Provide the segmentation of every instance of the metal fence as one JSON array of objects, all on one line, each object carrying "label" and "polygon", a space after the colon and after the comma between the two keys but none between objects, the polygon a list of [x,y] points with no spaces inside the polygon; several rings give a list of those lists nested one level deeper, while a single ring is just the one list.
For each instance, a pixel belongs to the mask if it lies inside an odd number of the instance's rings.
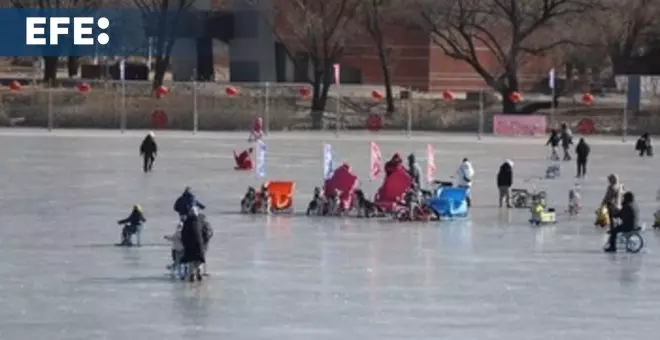
[{"label": "metal fence", "polygon": [[[43,88],[36,86],[27,86],[13,91],[7,88],[0,90],[0,116],[14,125],[54,128],[93,128],[146,129],[154,128],[153,112],[163,111],[168,119],[166,128],[195,131],[202,130],[248,130],[256,117],[263,117],[265,131],[299,130],[312,128],[312,121],[310,113],[311,99],[306,95],[310,85],[272,83],[234,84],[178,82],[167,85],[169,92],[160,98],[156,97],[150,83],[134,82],[103,81],[89,83],[90,91],[82,94],[75,86],[64,88]],[[441,94],[432,94],[412,91],[409,96],[402,95],[408,89],[396,87],[394,91],[396,112],[384,116],[383,129],[403,131],[410,135],[418,131],[449,131],[472,132],[476,135],[492,132],[492,116],[501,112],[501,105],[498,98],[490,92],[457,93],[454,101],[446,101]],[[660,122],[657,104],[654,100],[643,100],[641,108],[632,112],[627,109],[625,92],[596,98],[590,106],[582,103],[580,94],[561,98],[556,108],[538,111],[547,114],[554,126],[564,121],[575,127],[582,118],[589,117],[595,120],[598,132],[625,134],[643,132],[660,133]],[[354,129],[365,129],[368,117],[373,114],[386,114],[383,86],[354,86],[342,85],[331,88],[322,121],[323,128],[339,132]],[[550,96],[525,94],[525,101],[550,100]]]}]

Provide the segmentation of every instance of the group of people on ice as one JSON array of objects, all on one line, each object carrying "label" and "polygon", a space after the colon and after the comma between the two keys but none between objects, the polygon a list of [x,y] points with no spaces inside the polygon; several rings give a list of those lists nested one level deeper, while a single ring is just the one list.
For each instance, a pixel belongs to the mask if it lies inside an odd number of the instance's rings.
[{"label": "group of people on ice", "polygon": [[[202,280],[205,273],[206,254],[209,242],[213,236],[213,230],[205,215],[200,211],[206,208],[196,197],[188,186],[174,204],[174,210],[178,215],[179,221],[173,234],[163,236],[172,243],[171,252],[172,264],[167,266],[173,277],[179,276],[182,280],[188,279],[189,281]],[[137,236],[137,246],[140,246],[140,235],[143,225],[146,221],[142,209],[139,205],[134,205],[130,214],[127,218],[118,221],[119,225],[124,225],[121,234],[121,246],[133,246],[132,237]]]}]

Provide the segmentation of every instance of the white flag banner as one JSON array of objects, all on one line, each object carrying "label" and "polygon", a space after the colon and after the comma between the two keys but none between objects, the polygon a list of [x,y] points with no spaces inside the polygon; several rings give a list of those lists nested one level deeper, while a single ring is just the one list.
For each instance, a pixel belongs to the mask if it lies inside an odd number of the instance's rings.
[{"label": "white flag banner", "polygon": [[330,144],[324,144],[323,153],[323,173],[324,179],[328,179],[332,176],[333,170],[333,158],[332,145]]},{"label": "white flag banner", "polygon": [[427,183],[431,184],[433,181],[434,175],[436,171],[435,159],[433,146],[431,144],[427,144],[427,164],[426,171]]},{"label": "white flag banner", "polygon": [[548,80],[548,84],[549,88],[554,89],[555,89],[555,69],[553,68],[549,71]]},{"label": "white flag banner", "polygon": [[266,159],[267,147],[265,143],[259,139],[257,147],[258,154],[257,152],[257,159],[256,166],[255,168],[257,177],[262,178],[266,177]]}]

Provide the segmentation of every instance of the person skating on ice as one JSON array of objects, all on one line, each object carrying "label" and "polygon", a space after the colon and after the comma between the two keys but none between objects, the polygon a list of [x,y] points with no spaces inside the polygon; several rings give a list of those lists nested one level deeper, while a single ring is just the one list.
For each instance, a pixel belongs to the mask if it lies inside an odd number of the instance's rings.
[{"label": "person skating on ice", "polygon": [[513,162],[507,159],[500,167],[497,176],[497,185],[499,193],[499,207],[503,207],[503,202],[505,203],[507,208],[511,208],[511,188],[513,184]]},{"label": "person skating on ice", "polygon": [[561,126],[560,138],[563,151],[563,161],[567,161],[571,160],[570,151],[570,146],[574,144],[573,143],[572,133],[567,124],[564,122]]},{"label": "person skating on ice", "polygon": [[651,139],[648,133],[645,133],[637,140],[635,148],[639,152],[639,156],[642,157],[647,156],[651,157],[653,153],[652,148]]},{"label": "person skating on ice", "polygon": [[576,178],[585,178],[587,171],[587,163],[589,155],[591,150],[590,147],[582,137],[580,139],[575,149],[577,165],[577,173]]},{"label": "person skating on ice", "polygon": [[468,158],[464,158],[461,163],[457,170],[456,174],[458,178],[458,186],[464,188],[468,190],[468,194],[466,198],[468,207],[472,206],[471,196],[470,191],[475,173],[475,171],[471,163]]},{"label": "person skating on ice", "polygon": [[558,161],[559,160],[558,149],[561,139],[560,133],[555,129],[552,129],[551,132],[550,136],[546,144],[550,146],[551,148],[551,154],[550,159],[554,161]]},{"label": "person skating on ice", "polygon": [[155,140],[155,135],[153,132],[149,132],[142,142],[140,148],[140,154],[143,158],[143,170],[145,173],[151,171],[156,157],[158,149]]}]

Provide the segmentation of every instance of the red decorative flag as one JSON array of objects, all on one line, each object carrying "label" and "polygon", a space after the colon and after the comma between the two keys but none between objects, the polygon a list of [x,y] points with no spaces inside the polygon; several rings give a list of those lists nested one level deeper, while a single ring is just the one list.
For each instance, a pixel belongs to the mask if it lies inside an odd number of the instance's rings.
[{"label": "red decorative flag", "polygon": [[434,174],[436,171],[435,159],[434,154],[434,150],[431,144],[427,144],[427,162],[426,171],[427,179],[427,183],[432,183],[433,181]]},{"label": "red decorative flag", "polygon": [[382,155],[379,146],[375,142],[371,142],[371,148],[370,169],[370,173],[369,175],[371,180],[375,179],[380,173],[383,165],[382,162]]}]

